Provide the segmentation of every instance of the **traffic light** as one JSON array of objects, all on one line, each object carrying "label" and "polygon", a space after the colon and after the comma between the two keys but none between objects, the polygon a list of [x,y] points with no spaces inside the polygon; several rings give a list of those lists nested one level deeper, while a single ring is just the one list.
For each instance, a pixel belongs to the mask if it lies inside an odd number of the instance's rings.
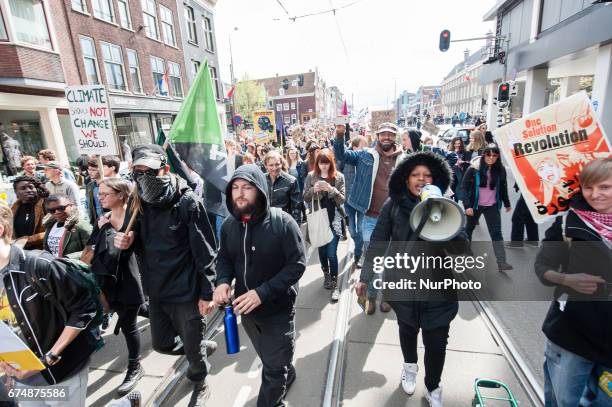
[{"label": "traffic light", "polygon": [[301,73],[298,77],[298,86],[301,87],[304,85],[304,75],[302,74]]},{"label": "traffic light", "polygon": [[497,99],[498,103],[501,102],[508,102],[510,98],[510,84],[507,82],[501,82],[498,88],[498,95]]},{"label": "traffic light", "polygon": [[443,30],[440,34],[439,49],[444,52],[448,50],[450,45],[450,31],[448,30]]},{"label": "traffic light", "polygon": [[289,87],[289,82],[287,78],[285,78],[282,82],[282,86],[284,90],[287,90]]}]

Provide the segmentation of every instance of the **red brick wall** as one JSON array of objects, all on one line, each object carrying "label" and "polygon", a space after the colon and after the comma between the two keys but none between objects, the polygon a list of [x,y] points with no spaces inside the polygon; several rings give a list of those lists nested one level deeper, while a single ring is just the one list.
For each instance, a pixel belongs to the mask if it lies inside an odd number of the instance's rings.
[{"label": "red brick wall", "polygon": [[[66,40],[60,40],[62,51],[62,58],[69,85],[85,83],[85,74],[79,40],[79,34],[95,39],[101,81],[106,84],[104,65],[100,45],[100,41],[108,42],[122,47],[124,64],[129,90],[133,89],[128,69],[126,48],[134,49],[138,55],[141,72],[141,78],[144,91],[147,95],[154,95],[155,91],[150,63],[150,54],[180,65],[184,92],[186,95],[187,85],[183,58],[181,50],[151,39],[145,36],[145,29],[138,30],[144,24],[140,0],[129,0],[133,32],[122,28],[118,25],[111,24],[93,17],[91,2],[87,0],[88,10],[92,15],[88,16],[72,10],[69,0],[58,0],[54,7],[54,15],[60,15],[61,7],[64,6],[68,17],[68,23],[56,24],[58,38],[66,36]],[[183,16],[182,9],[178,14],[176,0],[156,0],[156,5],[161,4],[172,10],[177,47],[181,47],[180,26],[180,20]],[[115,4],[115,18],[118,22],[118,10],[117,1],[113,0]],[[159,7],[157,7],[159,28],[161,34],[161,26],[159,16]],[[71,36],[74,47],[74,51],[68,40]],[[72,36],[67,35],[69,25]],[[78,63],[78,72],[75,70]]]},{"label": "red brick wall", "polygon": [[64,82],[64,77],[60,57],[56,54],[17,45],[0,43],[0,77],[24,78],[44,80],[58,82]]}]

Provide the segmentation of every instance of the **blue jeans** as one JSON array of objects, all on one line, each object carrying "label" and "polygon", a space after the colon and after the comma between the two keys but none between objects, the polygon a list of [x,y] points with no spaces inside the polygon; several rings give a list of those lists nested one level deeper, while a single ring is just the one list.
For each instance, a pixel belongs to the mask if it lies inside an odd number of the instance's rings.
[{"label": "blue jeans", "polygon": [[318,248],[318,251],[320,263],[323,269],[329,270],[330,274],[334,280],[337,280],[338,272],[338,264],[337,249],[339,241],[339,237],[333,232],[333,239],[327,244],[323,246]]},{"label": "blue jeans", "polygon": [[354,251],[354,255],[356,258],[362,256],[363,250],[362,224],[364,216],[364,213],[358,211],[350,205],[346,204],[345,209],[348,219],[349,232],[354,242],[355,247]]},{"label": "blue jeans", "polygon": [[611,371],[611,370],[564,349],[550,341],[547,341],[545,353],[544,371],[545,379],[545,407],[552,407],[608,407],[612,406],[612,399],[598,387],[598,379],[604,370]]},{"label": "blue jeans", "polygon": [[[377,223],[378,218],[364,215],[362,223],[362,232],[364,252],[367,253],[368,246],[372,235]],[[370,281],[368,284],[367,297],[371,299],[375,299],[377,297],[378,291],[374,286],[374,284]],[[375,274],[373,274],[373,278],[376,278]]]},{"label": "blue jeans", "polygon": [[217,245],[219,246],[220,239],[221,233],[221,229],[223,222],[225,219],[225,217],[218,215],[216,215],[215,218],[215,228]]}]

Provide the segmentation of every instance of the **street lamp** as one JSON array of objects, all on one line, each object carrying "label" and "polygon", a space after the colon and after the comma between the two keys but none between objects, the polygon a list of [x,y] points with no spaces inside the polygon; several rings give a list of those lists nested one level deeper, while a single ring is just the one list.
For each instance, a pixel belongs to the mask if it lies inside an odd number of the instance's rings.
[{"label": "street lamp", "polygon": [[[228,34],[230,54],[230,69],[231,81],[231,85],[233,88],[236,84],[234,73],[234,67],[232,47],[231,38],[231,32]],[[234,122],[234,117],[236,113],[235,108],[235,88],[231,95],[232,115],[231,119],[232,123],[232,128],[234,132],[234,138],[237,134],[236,124]],[[237,31],[239,27],[234,27],[233,31]]]}]

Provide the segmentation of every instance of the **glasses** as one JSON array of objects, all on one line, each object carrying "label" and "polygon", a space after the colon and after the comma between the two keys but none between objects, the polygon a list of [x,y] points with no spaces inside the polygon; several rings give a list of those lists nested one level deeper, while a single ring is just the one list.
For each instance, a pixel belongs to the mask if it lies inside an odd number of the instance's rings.
[{"label": "glasses", "polygon": [[157,176],[159,172],[159,170],[157,169],[150,169],[146,170],[133,170],[132,173],[135,178],[140,176],[143,175]]},{"label": "glasses", "polygon": [[60,212],[64,212],[68,207],[72,206],[72,204],[68,204],[68,205],[53,207],[55,208],[47,208],[47,212],[51,214],[52,214],[58,211]]}]

